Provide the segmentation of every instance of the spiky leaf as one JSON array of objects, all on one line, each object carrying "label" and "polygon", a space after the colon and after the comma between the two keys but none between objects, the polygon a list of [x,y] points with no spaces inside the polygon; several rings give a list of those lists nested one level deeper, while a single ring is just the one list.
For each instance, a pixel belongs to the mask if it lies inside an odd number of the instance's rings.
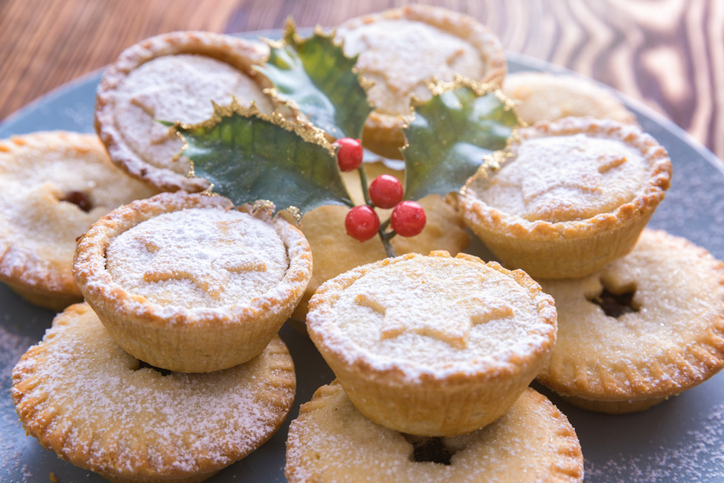
[{"label": "spiky leaf", "polygon": [[309,118],[312,123],[335,138],[346,137],[360,138],[365,121],[372,109],[368,103],[366,93],[353,69],[356,63],[357,57],[346,57],[341,46],[335,45],[333,38],[317,30],[313,36],[305,39],[299,37],[292,22],[287,22],[283,42],[277,44],[272,43],[269,58],[265,65],[254,67],[274,84],[275,90],[272,94],[286,101],[290,101]]},{"label": "spiky leaf", "polygon": [[459,190],[470,176],[474,174],[483,161],[483,156],[504,148],[519,120],[508,104],[494,92],[494,86],[478,86],[458,78],[457,82],[463,86],[434,96],[428,101],[415,107],[414,119],[404,131],[408,145],[403,151],[406,167],[406,179],[405,198],[410,199],[419,199],[430,194],[445,195],[450,192]]},{"label": "spiky leaf", "polygon": [[193,163],[194,174],[207,180],[213,184],[213,191],[230,199],[236,205],[263,200],[272,201],[278,210],[294,206],[303,213],[322,205],[331,204],[353,205],[337,168],[333,147],[325,140],[321,131],[306,124],[291,124],[278,114],[267,116],[259,113],[255,106],[246,109],[234,103],[228,107],[215,106],[214,118],[199,125],[177,127],[187,144],[184,153]]}]

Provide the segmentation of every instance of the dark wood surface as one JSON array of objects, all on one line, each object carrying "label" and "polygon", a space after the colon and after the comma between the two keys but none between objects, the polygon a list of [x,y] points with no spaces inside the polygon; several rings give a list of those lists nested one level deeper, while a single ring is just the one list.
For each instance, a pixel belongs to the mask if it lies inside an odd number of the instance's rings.
[{"label": "dark wood surface", "polygon": [[[719,156],[724,158],[724,0],[434,0],[427,2],[470,14],[497,33],[507,49],[550,61],[606,83],[662,113],[685,129]],[[333,26],[351,17],[410,3],[398,0],[66,0],[0,0],[0,120],[30,101],[64,83],[112,62],[123,49],[149,36],[175,30],[198,29],[229,33],[282,27],[287,16],[292,16],[300,27]]]}]

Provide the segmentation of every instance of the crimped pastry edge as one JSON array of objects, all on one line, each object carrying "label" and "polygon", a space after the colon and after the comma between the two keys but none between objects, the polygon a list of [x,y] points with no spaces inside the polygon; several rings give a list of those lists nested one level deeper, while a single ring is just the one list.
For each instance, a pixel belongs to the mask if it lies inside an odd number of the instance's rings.
[{"label": "crimped pastry edge", "polygon": [[[427,257],[416,253],[411,253],[393,258],[389,258],[355,268],[323,283],[316,291],[309,304],[309,313],[307,319],[307,328],[311,338],[320,350],[341,359],[349,368],[375,375],[374,379],[381,382],[398,383],[408,382],[449,386],[483,378],[496,379],[509,376],[518,371],[507,361],[494,365],[482,364],[471,371],[461,371],[441,377],[431,372],[421,372],[419,379],[410,380],[403,367],[398,364],[392,364],[386,369],[375,368],[365,355],[355,348],[353,341],[346,341],[344,348],[332,348],[325,342],[328,338],[339,335],[334,324],[325,322],[333,318],[332,307],[340,292],[368,273],[391,264]],[[522,287],[528,290],[538,310],[539,317],[545,324],[553,327],[548,340],[525,358],[515,361],[515,365],[528,366],[534,360],[546,354],[554,344],[557,325],[555,306],[552,297],[542,292],[540,285],[521,270],[508,270],[496,262],[485,262],[472,255],[461,253],[451,258],[448,252],[433,252],[429,255],[478,263],[512,278]]]},{"label": "crimped pastry edge", "polygon": [[[0,223],[0,281],[8,285],[12,290],[25,299],[34,304],[47,309],[59,311],[74,303],[84,300],[72,274],[71,264],[63,263],[57,259],[50,260],[37,257],[34,252],[18,249],[8,243],[6,238],[9,228],[6,223]],[[35,145],[42,146],[46,149],[61,145],[65,149],[71,149],[81,153],[96,152],[100,155],[107,157],[103,146],[95,135],[83,134],[65,131],[48,131],[12,136],[8,139],[0,141],[0,156],[22,150]],[[12,263],[7,262],[12,258]]]},{"label": "crimped pastry edge", "polygon": [[[661,201],[670,185],[672,166],[666,150],[651,137],[636,126],[625,125],[614,121],[570,117],[552,122],[539,122],[532,127],[519,130],[520,142],[536,137],[569,135],[583,133],[620,141],[639,149],[651,168],[649,179],[634,199],[621,205],[611,213],[601,213],[593,217],[581,220],[560,222],[550,222],[542,220],[530,221],[516,215],[508,214],[483,202],[476,194],[471,185],[484,174],[480,172],[468,179],[459,196],[459,206],[466,223],[506,265],[525,270],[533,277],[548,278],[579,278],[594,272],[609,262],[626,254],[632,249],[640,233]],[[533,258],[541,247],[540,243],[561,244],[560,252],[554,254],[550,245],[546,247],[551,258],[541,267],[531,266],[529,261],[518,263],[517,259]],[[595,242],[588,248],[595,256],[588,260],[572,260],[566,244],[585,244],[574,248],[580,252],[588,241]],[[506,245],[514,245],[514,251],[506,250]]]},{"label": "crimped pastry edge", "polygon": [[[139,458],[133,466],[126,462],[114,468],[115,462],[102,457],[93,462],[94,454],[99,450],[90,444],[70,446],[67,436],[73,427],[63,423],[64,415],[47,404],[53,394],[46,394],[46,398],[41,401],[25,399],[25,391],[30,390],[42,383],[36,373],[44,358],[45,351],[55,343],[56,332],[49,329],[42,341],[28,349],[13,370],[11,395],[22,424],[28,435],[34,436],[44,448],[56,452],[59,457],[81,468],[99,473],[103,477],[115,482],[178,482],[189,483],[202,481],[212,476],[225,467],[245,457],[268,440],[284,422],[292,405],[296,388],[296,380],[293,362],[285,343],[276,335],[263,352],[274,375],[268,379],[260,390],[275,394],[277,398],[271,401],[278,418],[270,422],[276,429],[260,436],[249,448],[240,452],[230,447],[226,458],[230,459],[225,463],[209,464],[209,459],[200,451],[201,462],[197,461],[198,471],[190,475],[183,472],[173,463],[177,459],[171,458],[171,464],[164,464],[149,458]],[[69,324],[72,318],[95,315],[88,304],[82,303],[70,306],[53,320],[53,327]],[[95,445],[104,440],[92,440]]]},{"label": "crimped pastry edge", "polygon": [[[536,93],[545,92],[540,87],[541,83],[547,86],[554,85],[574,91],[573,96],[577,101],[585,97],[608,113],[605,117],[597,116],[595,117],[610,119],[628,125],[638,125],[636,116],[624,106],[622,102],[616,97],[615,92],[610,87],[599,84],[588,78],[580,76],[544,72],[524,71],[511,74],[506,76],[501,89],[505,95],[514,100],[525,103],[527,99],[521,99],[513,95],[519,91],[528,89]],[[541,120],[522,119],[531,125]],[[544,120],[550,123],[554,120]]]},{"label": "crimped pastry edge", "polygon": [[[470,39],[466,38],[480,53],[485,62],[486,72],[484,77],[475,81],[485,83],[500,83],[507,72],[507,62],[502,44],[496,35],[484,25],[468,15],[434,6],[414,4],[399,8],[391,9],[378,13],[365,15],[348,20],[337,28],[344,29],[351,29],[361,25],[382,20],[406,19],[422,22],[438,28],[457,37],[464,31],[470,33]],[[399,149],[406,144],[401,128],[407,123],[406,115],[383,114],[375,110],[370,113],[365,123],[362,139],[366,148],[380,155],[393,159],[402,159]]]},{"label": "crimped pastry edge", "polygon": [[[595,379],[577,380],[559,380],[550,375],[551,367],[538,374],[537,381],[559,394],[574,404],[587,409],[614,414],[620,414],[644,410],[684,391],[700,384],[719,372],[724,366],[724,263],[716,259],[705,249],[683,238],[672,235],[662,230],[646,229],[647,235],[666,238],[680,244],[682,250],[691,250],[707,263],[711,269],[711,274],[715,279],[720,302],[717,313],[708,313],[709,330],[697,335],[696,339],[687,344],[680,352],[668,351],[660,356],[668,363],[662,364],[658,360],[654,366],[645,366],[646,371],[665,375],[648,384],[651,378],[642,373],[639,367],[627,365],[625,383],[608,375],[616,369],[599,365],[599,371]],[[554,372],[560,376],[564,362]]]},{"label": "crimped pastry edge", "polygon": [[229,64],[251,78],[263,88],[272,87],[265,78],[254,71],[252,66],[265,60],[267,53],[262,45],[227,35],[203,31],[179,31],[159,35],[146,39],[124,50],[112,65],[106,68],[97,91],[94,124],[96,132],[106,147],[112,161],[129,174],[144,181],[162,191],[171,191],[184,190],[190,192],[198,192],[208,188],[209,184],[204,178],[190,177],[148,164],[129,147],[115,125],[115,111],[116,90],[130,72],[147,62],[163,56],[181,54],[196,54],[208,56]]},{"label": "crimped pastry edge", "polygon": [[[148,301],[145,297],[129,293],[114,281],[105,264],[105,252],[112,239],[136,225],[157,215],[193,208],[216,208],[229,210],[234,207],[229,200],[220,196],[179,192],[162,193],[147,200],[136,201],[115,210],[99,220],[80,238],[74,259],[73,270],[81,292],[120,345],[136,357],[159,367],[180,372],[210,372],[242,363],[256,355],[277,332],[299,302],[312,275],[312,263],[311,250],[306,239],[298,229],[280,217],[272,218],[261,210],[255,216],[271,225],[284,243],[289,261],[287,272],[277,286],[258,296],[245,305],[230,305],[218,308],[198,307],[164,306]],[[197,337],[205,332],[212,339],[231,335],[244,336],[248,350],[240,346],[232,358],[219,367],[215,361],[208,366],[201,362],[193,362],[190,357],[172,363],[182,366],[168,366],[169,362],[154,357],[165,358],[162,347],[151,347],[153,340],[141,341],[136,331],[143,329],[153,334],[174,334],[191,347],[202,343]],[[169,350],[179,351],[172,341],[168,341]],[[124,342],[119,337],[119,333],[127,334],[130,339]],[[128,345],[133,340],[139,347],[132,350]],[[215,356],[223,358],[219,351]]]},{"label": "crimped pastry edge", "polygon": [[[554,433],[556,445],[556,451],[553,457],[554,461],[548,466],[549,476],[545,481],[553,483],[579,483],[583,481],[584,467],[580,443],[573,427],[563,413],[546,397],[531,388],[527,388],[521,397],[529,399],[552,419],[559,422]],[[298,418],[291,422],[287,444],[287,460],[285,468],[285,475],[291,483],[302,483],[313,481],[321,483],[330,481],[317,472],[306,467],[302,467],[303,462],[297,460],[295,456],[302,453],[301,449],[302,445],[300,434],[304,429],[304,421],[316,411],[335,401],[344,391],[337,379],[328,385],[322,386],[316,390],[311,400],[301,405]]]},{"label": "crimped pastry edge", "polygon": [[392,429],[412,434],[431,436],[449,436],[463,434],[484,426],[499,418],[514,402],[540,371],[555,341],[557,328],[555,307],[552,298],[542,292],[539,285],[522,271],[508,271],[495,262],[484,263],[479,258],[466,254],[459,254],[454,259],[446,252],[432,252],[431,256],[443,257],[465,263],[478,263],[513,278],[518,284],[529,292],[538,312],[538,317],[548,329],[535,332],[542,340],[528,346],[528,354],[511,354],[494,362],[480,361],[465,368],[446,369],[442,375],[432,370],[421,370],[418,375],[410,375],[411,362],[389,362],[385,368],[380,368],[330,321],[335,320],[332,307],[340,292],[370,271],[392,264],[424,257],[418,254],[409,254],[358,267],[324,283],[310,300],[307,326],[310,337],[339,380],[349,397],[360,411],[375,422]]}]

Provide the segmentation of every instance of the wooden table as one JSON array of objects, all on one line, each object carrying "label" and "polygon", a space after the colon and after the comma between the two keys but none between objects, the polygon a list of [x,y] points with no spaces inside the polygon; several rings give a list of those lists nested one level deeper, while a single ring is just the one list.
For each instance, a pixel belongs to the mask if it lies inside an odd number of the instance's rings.
[{"label": "wooden table", "polygon": [[[724,159],[724,0],[494,0],[434,0],[426,2],[467,13],[489,26],[501,39],[506,49],[523,53],[564,66],[608,84],[664,114]],[[112,62],[123,49],[149,36],[175,30],[198,29],[229,33],[282,27],[287,16],[292,16],[299,26],[334,26],[348,18],[410,3],[400,0],[373,0],[348,2],[340,0],[0,0],[0,120],[38,96],[76,77]]]}]

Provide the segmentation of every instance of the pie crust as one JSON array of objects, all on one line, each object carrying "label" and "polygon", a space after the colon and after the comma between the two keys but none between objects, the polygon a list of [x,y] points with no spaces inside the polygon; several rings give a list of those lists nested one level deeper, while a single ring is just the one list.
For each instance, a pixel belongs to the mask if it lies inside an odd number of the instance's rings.
[{"label": "pie crust", "polygon": [[[74,273],[82,293],[118,344],[135,357],[157,367],[180,372],[210,372],[241,364],[258,355],[275,335],[301,299],[312,272],[311,250],[300,231],[280,217],[271,218],[268,211],[260,210],[253,215],[233,210],[231,202],[223,197],[179,192],[166,193],[119,208],[97,222],[79,241],[74,262]],[[277,256],[280,249],[284,265],[280,271]]]},{"label": "pie crust", "polygon": [[637,124],[635,115],[622,104],[611,91],[586,78],[569,75],[556,75],[540,72],[518,72],[506,76],[503,83],[502,90],[505,95],[517,101],[515,111],[521,120],[529,125],[542,121],[553,121],[567,117],[593,117],[599,119],[610,119],[625,124]]},{"label": "pie crust", "polygon": [[[320,285],[328,280],[356,267],[384,259],[387,256],[379,236],[365,242],[359,242],[346,234],[344,224],[349,208],[337,205],[327,205],[315,209],[305,214],[299,226],[310,244],[314,261],[313,275],[302,300],[292,315],[296,321],[305,322],[309,300]],[[412,237],[396,237],[391,240],[391,244],[396,254],[415,253],[427,254],[434,250],[444,250],[454,255],[465,250],[471,241],[461,217],[454,208],[437,195],[432,195],[419,200],[420,205],[424,208],[427,219],[425,227],[419,235]],[[364,204],[359,175],[355,170],[341,173],[353,201],[356,205]],[[404,172],[390,169],[381,163],[364,163],[367,178],[370,182],[382,174],[394,175],[404,183]],[[388,219],[392,210],[376,209],[381,221]]]},{"label": "pie crust", "polygon": [[103,146],[96,136],[57,131],[15,136],[0,142],[0,269],[0,280],[31,303],[57,312],[71,304],[82,301],[82,296],[73,277],[71,268],[76,238],[84,233],[99,218],[120,205],[157,194],[155,190],[126,175],[110,162]]},{"label": "pie crust", "polygon": [[296,383],[293,362],[284,343],[276,336],[260,355],[247,363],[224,371],[205,374],[162,373],[153,368],[145,367],[116,344],[87,304],[76,304],[57,316],[42,341],[28,350],[13,370],[12,398],[24,429],[46,448],[55,452],[63,459],[115,482],[197,482],[207,479],[221,469],[242,458],[265,442],[285,420],[294,398]]},{"label": "pie crust", "polygon": [[508,409],[538,373],[555,340],[556,314],[552,299],[541,291],[538,284],[521,271],[508,271],[495,262],[486,264],[476,257],[460,253],[455,259],[445,252],[434,252],[429,256],[410,254],[359,267],[328,281],[319,288],[309,304],[308,329],[311,338],[357,408],[370,419],[390,429],[423,436],[450,436],[470,432],[494,421]]},{"label": "pie crust", "polygon": [[211,118],[213,111],[212,100],[220,105],[230,104],[233,96],[244,106],[254,100],[261,111],[268,114],[272,111],[271,101],[261,90],[269,85],[266,80],[255,72],[251,66],[262,63],[269,49],[263,44],[209,32],[186,31],[169,33],[149,38],[124,50],[113,64],[106,69],[98,89],[95,116],[96,131],[107,148],[112,160],[130,174],[142,179],[163,191],[175,191],[181,189],[191,192],[201,191],[208,187],[208,182],[201,178],[187,176],[191,169],[188,158],[174,159],[184,146],[173,129],[167,128],[156,121],[181,122],[193,125]]},{"label": "pie crust", "polygon": [[[559,330],[557,343],[538,380],[563,396],[572,403],[591,410],[613,413],[623,413],[643,410],[704,381],[724,367],[724,265],[705,250],[684,239],[659,231],[646,229],[630,255],[613,262],[602,270],[581,280],[540,280],[543,290],[554,297],[558,313]],[[603,309],[592,301],[599,297],[604,288],[614,295],[634,291],[632,306],[637,310],[614,317],[606,315]]]},{"label": "pie crust", "polygon": [[531,483],[536,482],[571,483],[583,481],[583,458],[579,441],[573,428],[565,416],[546,398],[528,387],[516,402],[499,420],[479,430],[458,436],[442,438],[444,446],[452,455],[449,465],[432,462],[416,462],[413,458],[413,447],[404,435],[374,423],[359,412],[348,398],[338,382],[319,388],[312,399],[301,406],[299,417],[291,423],[287,445],[286,476],[290,483],[315,482],[319,483],[344,482],[394,481],[400,483],[469,482]]},{"label": "pie crust", "polygon": [[486,27],[467,15],[437,7],[421,5],[409,5],[402,8],[389,10],[348,20],[336,29],[336,39],[344,44],[345,55],[351,56],[359,54],[357,66],[362,76],[375,83],[368,91],[368,98],[375,108],[366,121],[362,140],[366,148],[388,158],[402,159],[399,149],[406,143],[401,129],[409,115],[411,96],[427,101],[431,96],[428,86],[435,80],[451,82],[457,73],[478,82],[500,82],[507,71],[507,64],[500,40]]},{"label": "pie crust", "polygon": [[512,143],[507,152],[510,156],[500,171],[489,173],[484,168],[468,180],[459,197],[459,203],[465,222],[505,266],[522,269],[535,278],[579,278],[590,274],[629,252],[670,185],[671,162],[664,148],[637,127],[624,125],[614,121],[589,118],[567,118],[556,122],[542,123],[519,131],[519,140]]}]

